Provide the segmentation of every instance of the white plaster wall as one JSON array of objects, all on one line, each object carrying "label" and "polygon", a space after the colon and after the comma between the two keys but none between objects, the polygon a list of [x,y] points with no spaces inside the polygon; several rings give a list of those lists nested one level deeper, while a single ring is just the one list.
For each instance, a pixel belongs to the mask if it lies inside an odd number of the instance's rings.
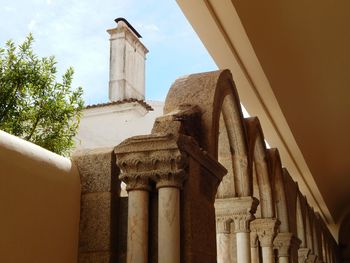
[{"label": "white plaster wall", "polygon": [[137,45],[137,42],[132,42],[128,39],[125,43],[125,73],[126,87],[125,91],[126,95],[126,98],[131,98],[144,99],[145,93],[145,77],[144,79],[145,71],[145,55],[144,50],[141,45]]},{"label": "white plaster wall", "polygon": [[145,64],[146,54],[148,51],[141,42],[139,38],[123,23],[118,23],[118,27],[114,29],[106,30],[111,35],[110,40],[110,71],[109,94],[109,99],[112,101],[117,101],[131,98],[135,98],[143,101],[145,97]]},{"label": "white plaster wall", "polygon": [[154,111],[148,111],[137,102],[133,102],[86,109],[83,114],[79,127],[78,133],[75,139],[76,143],[76,151],[87,149],[91,149],[103,147],[112,147],[117,145],[124,140],[132,136],[149,134],[151,132],[155,119],[163,114],[163,110],[164,102],[148,101],[147,103],[153,107]]},{"label": "white plaster wall", "polygon": [[77,262],[80,203],[80,181],[77,169],[69,159],[62,157],[33,144],[4,132],[0,130],[0,251],[0,262],[13,263],[19,263],[23,262],[30,263],[73,263]]}]

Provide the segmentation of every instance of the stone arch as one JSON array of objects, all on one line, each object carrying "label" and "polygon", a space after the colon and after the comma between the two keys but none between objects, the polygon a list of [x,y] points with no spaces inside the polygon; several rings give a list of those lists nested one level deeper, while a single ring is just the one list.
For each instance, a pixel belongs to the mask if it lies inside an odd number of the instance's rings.
[{"label": "stone arch", "polygon": [[287,169],[283,167],[283,175],[284,187],[286,195],[286,201],[288,209],[287,210],[289,225],[289,232],[293,233],[296,237],[297,234],[296,213],[297,200],[298,186],[296,182],[292,179]]},{"label": "stone arch", "polygon": [[290,231],[288,214],[288,210],[286,196],[285,187],[283,179],[283,170],[279,153],[277,148],[268,149],[268,155],[270,160],[272,179],[272,184],[275,203],[277,217],[280,221],[280,225],[279,228],[280,232],[288,232]]},{"label": "stone arch", "polygon": [[255,168],[255,172],[254,175],[256,175],[259,193],[259,201],[261,212],[261,218],[271,218],[275,217],[275,210],[272,190],[271,185],[271,172],[270,165],[263,133],[258,117],[252,117],[250,118],[246,118],[245,121],[247,131],[248,139],[249,159],[253,160],[253,164]]},{"label": "stone arch", "polygon": [[297,197],[297,206],[296,215],[297,231],[297,235],[301,242],[300,247],[305,248],[307,247],[306,238],[306,211],[306,200],[304,196],[299,191]]},{"label": "stone arch", "polygon": [[323,260],[322,253],[321,234],[319,218],[320,218],[318,214],[319,213],[317,213],[311,209],[313,221],[312,227],[313,237],[313,243],[314,253],[321,262]]},{"label": "stone arch", "polygon": [[[202,115],[201,134],[197,139],[201,147],[211,155],[214,159],[218,160],[219,136],[220,132],[227,132],[230,152],[232,159],[232,166],[234,181],[234,189],[230,189],[230,193],[223,193],[227,196],[235,197],[252,196],[252,188],[251,161],[248,156],[247,138],[239,98],[229,69],[210,72],[190,75],[176,80],[169,90],[165,103],[164,114],[176,111],[184,105],[196,105],[199,109]],[[227,131],[220,131],[220,118],[222,118]]]},{"label": "stone arch", "polygon": [[306,206],[306,211],[305,216],[306,222],[305,226],[306,234],[306,240],[307,248],[309,248],[313,253],[313,247],[314,249],[313,242],[313,228],[312,224],[313,224],[312,220],[311,209],[307,203]]}]

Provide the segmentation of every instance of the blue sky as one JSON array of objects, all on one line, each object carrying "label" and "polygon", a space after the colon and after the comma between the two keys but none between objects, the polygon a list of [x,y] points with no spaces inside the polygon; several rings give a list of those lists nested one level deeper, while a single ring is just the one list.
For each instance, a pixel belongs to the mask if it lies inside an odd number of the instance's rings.
[{"label": "blue sky", "polygon": [[84,90],[84,97],[87,104],[91,104],[108,101],[109,34],[105,31],[116,26],[114,19],[118,17],[125,17],[136,29],[143,36],[142,41],[150,51],[147,56],[146,67],[146,98],[150,100],[164,100],[171,83],[178,77],[187,74],[218,69],[174,0],[107,0],[103,1],[85,0],[2,0],[0,11],[0,46],[4,46],[5,40],[12,39],[17,43],[21,43],[26,35],[30,32],[34,33],[35,43],[34,48],[36,53],[41,56],[55,55],[58,62],[59,78],[70,65],[75,69],[73,87],[82,86]]}]

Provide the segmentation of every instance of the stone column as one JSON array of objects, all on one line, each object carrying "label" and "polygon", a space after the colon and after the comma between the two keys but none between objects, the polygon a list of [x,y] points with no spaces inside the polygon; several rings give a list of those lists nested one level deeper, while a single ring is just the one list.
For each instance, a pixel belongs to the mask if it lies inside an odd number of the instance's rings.
[{"label": "stone column", "polygon": [[172,171],[170,163],[169,164],[169,171],[155,176],[156,186],[158,190],[158,256],[158,263],[180,263],[180,189],[185,178],[185,171],[181,170],[176,171]]},{"label": "stone column", "polygon": [[158,197],[158,262],[180,263],[180,194],[179,190],[185,178],[185,170],[187,166],[187,155],[179,149],[177,138],[170,134],[157,134],[155,135],[137,136],[126,140],[116,147],[115,152],[117,156],[117,163],[121,170],[121,174],[119,178],[127,184],[127,191],[129,192],[128,215],[128,235],[127,262],[144,263],[148,262],[148,243],[149,237],[148,233],[149,217],[148,207],[149,199],[150,181],[155,182],[159,192]]},{"label": "stone column", "polygon": [[217,245],[217,262],[219,263],[234,262],[233,253],[232,249],[231,248],[232,243],[231,224],[232,220],[228,218],[224,217],[217,217],[216,220]]},{"label": "stone column", "polygon": [[128,192],[128,212],[127,247],[127,263],[147,263],[149,250],[148,246],[149,234],[148,236],[149,218],[149,191],[151,190],[150,179],[151,178],[150,173],[154,166],[153,160],[147,157],[151,151],[148,146],[147,140],[141,140],[142,136],[138,141],[132,138],[126,140],[117,146],[114,151],[115,151],[117,164],[121,171],[119,179],[126,183],[126,189]]},{"label": "stone column", "polygon": [[249,225],[250,221],[254,219],[254,214],[256,210],[258,203],[258,199],[251,197],[237,197],[239,198],[234,198],[216,199],[215,204],[216,214],[217,218],[224,217],[228,218],[232,220],[234,225],[234,230],[236,234],[237,252],[237,263],[250,263],[251,259],[250,254],[250,236]]},{"label": "stone column", "polygon": [[121,175],[119,178],[127,184],[128,198],[128,214],[127,247],[127,263],[148,263],[148,232],[149,196],[150,186],[148,177],[144,176]]},{"label": "stone column", "polygon": [[277,231],[277,227],[279,226],[279,222],[277,219],[271,218],[259,218],[251,222],[251,230],[252,232],[256,232],[261,246],[262,248],[262,259],[263,263],[270,263],[274,262],[273,245],[273,240],[275,236]]},{"label": "stone column", "polygon": [[298,263],[305,263],[310,252],[310,249],[308,248],[299,248],[298,251]]},{"label": "stone column", "polygon": [[296,237],[295,237],[293,233],[287,233],[289,232],[285,233],[278,233],[275,239],[274,240],[274,247],[277,251],[277,254],[279,263],[286,263],[290,262],[293,263],[297,263],[298,259],[298,251],[301,241]]},{"label": "stone column", "polygon": [[257,233],[256,232],[252,232],[250,233],[251,251],[251,262],[254,263],[259,263],[260,260],[259,255],[259,249]]}]

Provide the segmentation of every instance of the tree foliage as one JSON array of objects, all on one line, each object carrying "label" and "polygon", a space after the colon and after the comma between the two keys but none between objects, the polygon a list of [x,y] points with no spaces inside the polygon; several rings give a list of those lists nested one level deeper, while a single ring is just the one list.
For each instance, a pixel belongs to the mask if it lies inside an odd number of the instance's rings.
[{"label": "tree foliage", "polygon": [[10,40],[6,42],[5,48],[0,48],[0,129],[34,143],[59,154],[67,155],[74,145],[73,137],[76,135],[83,106],[82,91],[81,87],[74,90],[71,87],[73,72],[73,68],[68,68],[62,77],[62,82],[56,82],[56,61],[54,56],[40,58],[33,53],[32,45],[34,40],[31,33],[26,38],[24,42],[16,47],[13,41]]}]

